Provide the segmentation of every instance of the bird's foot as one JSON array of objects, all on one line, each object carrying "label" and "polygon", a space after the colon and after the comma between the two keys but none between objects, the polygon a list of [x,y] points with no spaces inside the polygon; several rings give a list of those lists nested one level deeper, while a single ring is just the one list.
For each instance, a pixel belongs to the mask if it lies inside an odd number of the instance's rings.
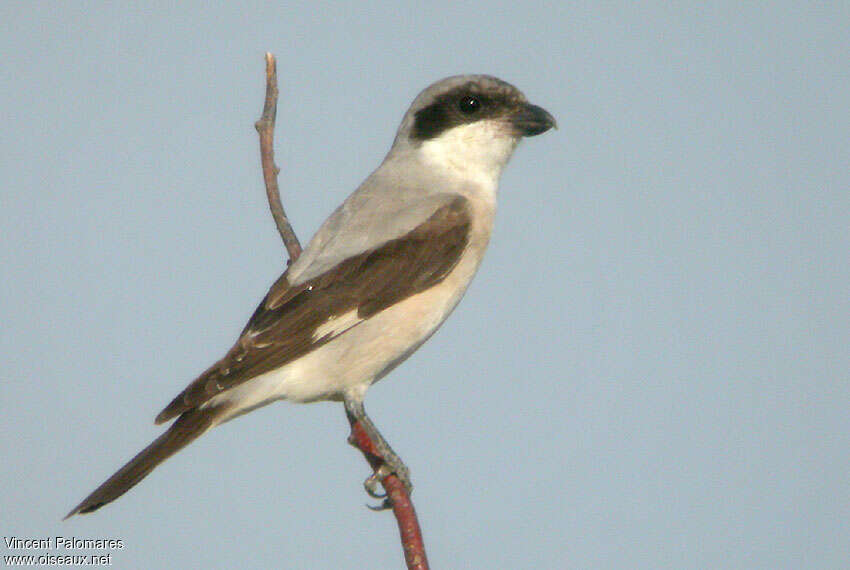
[{"label": "bird's foot", "polygon": [[[348,439],[349,443],[363,452],[372,466],[377,463],[376,459],[380,461],[380,465],[364,482],[364,488],[369,496],[376,499],[382,499],[382,504],[375,506],[366,505],[373,510],[384,510],[392,507],[391,499],[386,492],[382,492],[380,488],[387,477],[394,475],[401,481],[409,495],[413,489],[409,470],[398,455],[394,452],[367,415],[361,401],[353,399],[345,399],[346,412],[352,427],[352,432]],[[363,434],[366,438],[361,438],[358,434]]]},{"label": "bird's foot", "polygon": [[407,490],[408,494],[412,493],[413,487],[410,478],[410,474],[409,470],[396,454],[392,453],[388,457],[383,458],[383,462],[379,468],[370,476],[364,482],[364,487],[367,494],[371,497],[377,499],[382,499],[381,504],[375,506],[371,505],[366,506],[372,510],[380,511],[392,508],[392,502],[386,492],[379,490],[385,478],[391,475],[395,475],[400,480]]}]

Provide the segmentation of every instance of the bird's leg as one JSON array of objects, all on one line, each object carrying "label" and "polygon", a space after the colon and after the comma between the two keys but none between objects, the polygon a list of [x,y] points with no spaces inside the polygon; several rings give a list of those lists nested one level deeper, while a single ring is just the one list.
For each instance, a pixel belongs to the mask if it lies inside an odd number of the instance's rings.
[{"label": "bird's leg", "polygon": [[401,459],[392,449],[377,429],[366,413],[362,401],[358,399],[345,397],[344,402],[345,408],[351,427],[351,434],[348,439],[349,443],[363,452],[373,469],[373,474],[364,481],[364,487],[367,493],[374,498],[383,499],[383,503],[377,507],[369,507],[375,510],[383,510],[392,507],[391,503],[386,494],[379,491],[378,487],[387,476],[394,475],[403,483],[409,495],[412,491],[412,485],[409,471]]}]

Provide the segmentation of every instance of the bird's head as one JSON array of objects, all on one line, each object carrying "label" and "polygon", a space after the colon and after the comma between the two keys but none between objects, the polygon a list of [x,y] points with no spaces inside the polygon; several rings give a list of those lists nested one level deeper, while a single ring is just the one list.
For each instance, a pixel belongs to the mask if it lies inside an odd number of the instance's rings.
[{"label": "bird's head", "polygon": [[529,103],[523,93],[514,86],[495,77],[484,75],[460,75],[447,78],[432,84],[418,95],[405,115],[396,135],[393,150],[412,152],[432,167],[449,169],[453,174],[496,181],[521,138],[541,134],[557,125],[551,114],[539,106]]}]

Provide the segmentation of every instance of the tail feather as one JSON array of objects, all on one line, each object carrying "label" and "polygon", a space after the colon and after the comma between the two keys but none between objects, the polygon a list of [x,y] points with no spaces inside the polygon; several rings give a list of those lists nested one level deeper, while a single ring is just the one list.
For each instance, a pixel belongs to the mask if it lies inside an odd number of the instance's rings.
[{"label": "tail feather", "polygon": [[197,438],[220,421],[224,412],[221,408],[192,409],[184,413],[170,426],[168,430],[146,447],[102,484],[66,515],[63,521],[76,514],[89,513],[115,500],[137,484],[162,462]]}]

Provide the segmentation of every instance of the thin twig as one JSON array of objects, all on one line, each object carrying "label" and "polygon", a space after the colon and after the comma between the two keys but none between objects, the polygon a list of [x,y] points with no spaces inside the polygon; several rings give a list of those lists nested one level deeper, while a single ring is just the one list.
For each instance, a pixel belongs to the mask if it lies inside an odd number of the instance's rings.
[{"label": "thin twig", "polygon": [[276,62],[273,54],[267,52],[265,56],[266,62],[266,93],[264,107],[261,118],[255,123],[255,127],[259,134],[262,170],[270,209],[279,232],[289,255],[289,263],[293,262],[300,256],[302,249],[298,239],[286,215],[281,202],[277,178],[279,171],[274,161],[274,131],[276,115],[278,93],[276,67]]},{"label": "thin twig", "polygon": [[[261,160],[265,185],[270,208],[279,232],[290,257],[289,263],[294,262],[301,254],[302,248],[286,215],[281,202],[277,180],[278,169],[274,163],[273,140],[278,93],[275,57],[270,53],[266,53],[266,95],[262,117],[254,124],[260,136]],[[429,570],[422,535],[414,507],[404,483],[394,473],[382,478],[382,484],[386,492],[398,524],[402,546],[408,570]],[[350,441],[361,451],[373,470],[377,472],[383,462],[375,446],[359,422],[352,420]]]}]

